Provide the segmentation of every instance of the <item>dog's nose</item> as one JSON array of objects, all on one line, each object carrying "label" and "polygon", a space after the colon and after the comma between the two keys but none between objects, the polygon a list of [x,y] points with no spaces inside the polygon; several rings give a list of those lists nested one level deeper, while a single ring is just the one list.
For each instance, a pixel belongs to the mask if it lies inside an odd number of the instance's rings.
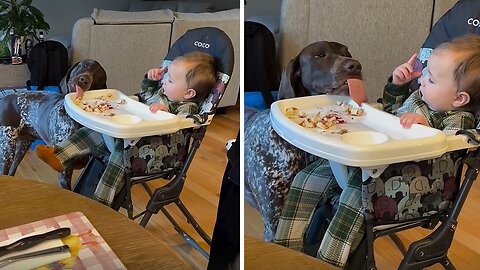
[{"label": "dog's nose", "polygon": [[354,60],[350,60],[346,62],[345,66],[348,71],[356,72],[360,72],[362,68],[361,64],[358,61]]}]

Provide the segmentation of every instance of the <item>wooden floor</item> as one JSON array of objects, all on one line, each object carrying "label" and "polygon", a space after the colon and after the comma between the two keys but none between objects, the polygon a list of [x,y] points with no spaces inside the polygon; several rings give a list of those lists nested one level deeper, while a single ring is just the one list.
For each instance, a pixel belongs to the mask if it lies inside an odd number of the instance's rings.
[{"label": "wooden floor", "polygon": [[[215,222],[221,182],[225,167],[227,162],[225,144],[227,140],[236,138],[239,127],[239,107],[229,107],[224,114],[217,113],[207,130],[206,135],[187,173],[187,179],[181,197],[182,201],[205,231],[211,236]],[[195,269],[206,269],[208,261],[195,250],[189,246],[160,212],[152,217],[146,228],[169,245]],[[16,176],[29,179],[33,179],[57,185],[57,173],[36,157],[35,153],[29,152],[19,167]],[[201,240],[192,227],[186,223],[179,210],[174,206],[166,206],[189,235],[196,239]],[[141,187],[134,187],[133,199],[136,213],[140,212],[147,202],[147,196]],[[165,181],[157,179],[152,187],[164,185]],[[208,245],[202,240],[200,244],[203,248],[209,250]]]},{"label": "wooden floor", "polygon": [[[453,243],[449,250],[448,256],[456,268],[461,270],[480,269],[480,183],[477,179],[473,186],[460,215]],[[376,264],[378,269],[397,269],[402,257],[400,252],[388,237],[381,237],[375,241],[375,256]],[[259,213],[245,202],[244,222],[245,234],[253,237],[262,238],[263,230],[263,225]],[[431,231],[424,229],[412,229],[398,234],[404,243],[409,243],[429,235]],[[437,264],[426,269],[444,269],[441,265]]]}]

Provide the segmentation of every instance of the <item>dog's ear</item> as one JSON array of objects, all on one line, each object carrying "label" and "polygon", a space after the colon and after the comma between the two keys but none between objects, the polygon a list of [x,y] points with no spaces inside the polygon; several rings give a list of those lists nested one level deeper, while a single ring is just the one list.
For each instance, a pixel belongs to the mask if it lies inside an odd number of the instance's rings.
[{"label": "dog's ear", "polygon": [[71,74],[73,70],[77,67],[80,62],[78,62],[76,63],[70,67],[66,74],[61,81],[59,85],[60,87],[61,92],[65,95],[69,93],[70,92],[69,89],[68,83],[71,77]]},{"label": "dog's ear", "polygon": [[298,66],[298,56],[295,58],[290,60],[283,72],[282,75],[278,93],[278,100],[292,98],[296,96],[295,89],[296,83],[300,78],[301,72]]},{"label": "dog's ear", "polygon": [[349,57],[351,58],[352,56],[349,51],[347,46],[344,45],[340,43],[336,42],[330,42],[333,46],[331,47],[336,48],[338,48],[339,51],[339,55],[346,56],[344,57]]}]

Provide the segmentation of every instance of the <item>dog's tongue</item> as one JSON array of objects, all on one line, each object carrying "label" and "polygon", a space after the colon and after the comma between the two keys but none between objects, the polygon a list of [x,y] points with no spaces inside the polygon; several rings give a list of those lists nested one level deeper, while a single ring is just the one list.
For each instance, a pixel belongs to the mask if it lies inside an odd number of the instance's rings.
[{"label": "dog's tongue", "polygon": [[354,101],[359,105],[360,105],[365,102],[367,102],[367,98],[365,88],[363,83],[362,80],[358,79],[348,79],[347,82],[349,90],[349,95],[352,99]]},{"label": "dog's tongue", "polygon": [[77,85],[75,87],[76,95],[78,98],[82,98],[84,94],[84,90],[80,87]]}]

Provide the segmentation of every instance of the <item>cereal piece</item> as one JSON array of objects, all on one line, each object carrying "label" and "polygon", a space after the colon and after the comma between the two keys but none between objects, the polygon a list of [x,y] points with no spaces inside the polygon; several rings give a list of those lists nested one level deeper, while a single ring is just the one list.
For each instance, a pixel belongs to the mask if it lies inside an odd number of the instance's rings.
[{"label": "cereal piece", "polygon": [[321,122],[317,122],[316,127],[323,129],[327,129],[327,128],[324,123],[320,121]]},{"label": "cereal piece", "polygon": [[338,134],[342,134],[340,135],[347,133],[348,131],[349,130],[343,128],[339,130],[338,133]]},{"label": "cereal piece", "polygon": [[298,113],[298,108],[294,107],[290,107],[286,109],[285,113],[287,117],[292,117],[297,115]]},{"label": "cereal piece", "polygon": [[308,117],[305,124],[306,129],[307,128],[314,128],[315,126],[315,125]]},{"label": "cereal piece", "polygon": [[76,104],[82,104],[82,97],[75,97],[74,102]]},{"label": "cereal piece", "polygon": [[363,115],[363,109],[361,108],[356,107],[352,107],[351,111],[350,112],[351,115],[359,116]]}]

